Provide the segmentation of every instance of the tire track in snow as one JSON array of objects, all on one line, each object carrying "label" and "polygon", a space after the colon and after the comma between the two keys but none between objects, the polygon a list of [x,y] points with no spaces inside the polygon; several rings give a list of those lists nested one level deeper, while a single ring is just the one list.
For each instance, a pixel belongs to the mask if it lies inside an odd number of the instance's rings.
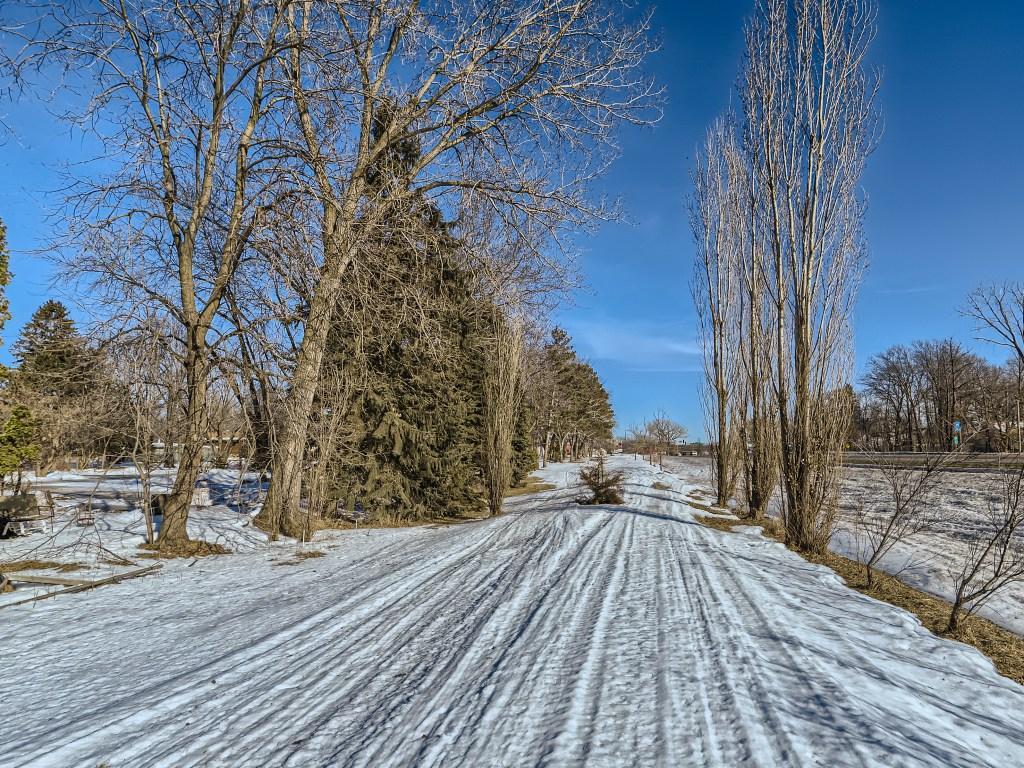
[{"label": "tire track in snow", "polygon": [[[253,678],[252,673],[273,674],[268,668],[267,657],[272,656],[300,638],[327,632],[331,625],[356,606],[362,609],[353,616],[369,615],[374,617],[363,634],[369,634],[388,619],[388,615],[373,615],[387,602],[396,602],[420,585],[428,584],[449,574],[454,564],[473,559],[479,549],[487,547],[492,539],[500,535],[504,525],[487,532],[467,553],[459,550],[442,550],[424,563],[413,559],[406,569],[383,574],[372,580],[353,596],[317,609],[294,623],[286,629],[268,633],[258,640],[227,653],[202,668],[189,668],[172,678],[151,685],[121,702],[107,703],[90,715],[84,715],[79,722],[60,725],[52,731],[34,737],[32,741],[59,740],[69,742],[68,733],[76,729],[82,738],[116,732],[119,724],[112,711],[123,710],[122,718],[129,725],[138,727],[142,721],[159,721],[179,711],[193,698],[203,697],[204,691],[195,684],[197,676],[205,682],[212,677],[229,678],[232,672],[244,685],[232,692],[240,694],[247,679],[257,688],[249,702],[257,701],[263,717],[266,709],[264,681]],[[154,727],[148,730],[152,737],[127,739],[120,754],[138,753],[142,761],[147,749],[152,749],[157,758],[195,740],[194,735],[179,742],[167,739]],[[65,765],[63,751],[47,753],[46,758],[56,765]],[[272,682],[279,683],[294,675],[294,669],[286,666]],[[388,592],[411,581],[413,585],[397,596]],[[92,729],[84,729],[82,720],[101,723]],[[66,747],[70,757],[75,748],[72,740]],[[139,708],[146,710],[143,718],[137,715]],[[359,641],[361,635],[353,639],[346,648]],[[318,660],[315,655],[309,655],[306,662]]]},{"label": "tire track in snow", "polygon": [[[1001,712],[1020,711],[1023,690],[994,676],[977,654],[923,633],[900,612],[851,592],[819,568],[758,537],[722,534],[691,523],[683,495],[689,486],[658,470],[619,459],[631,474],[626,507],[581,509],[554,494],[516,504],[518,511],[487,523],[387,539],[357,555],[331,551],[316,564],[283,573],[257,558],[221,561],[250,563],[256,574],[280,578],[292,600],[232,578],[231,606],[204,579],[217,579],[219,563],[180,576],[177,586],[196,595],[197,604],[176,604],[156,614],[175,618],[166,636],[203,650],[166,670],[155,664],[138,666],[158,672],[129,696],[123,683],[84,692],[74,688],[77,680],[101,681],[114,667],[109,659],[80,654],[84,643],[108,643],[112,660],[162,639],[162,630],[144,616],[86,616],[64,637],[48,637],[14,613],[15,631],[26,628],[34,654],[60,655],[38,714],[28,710],[17,741],[0,738],[0,765],[96,765],[312,766],[690,765],[1024,765],[1024,737]],[[9,684],[45,679],[46,666],[28,663]],[[139,581],[121,586],[127,595],[156,588]],[[81,605],[116,606],[99,591]],[[67,618],[63,610],[38,615],[42,622]],[[655,492],[649,486],[660,479],[672,488]],[[258,621],[259,637],[245,634]]]},{"label": "tire track in snow", "polygon": [[[558,638],[550,632],[552,620],[567,628],[575,627],[588,606],[584,601],[571,599],[566,587],[577,581],[576,573],[594,573],[594,563],[600,553],[596,549],[612,521],[607,515],[574,513],[595,527],[557,561],[557,567],[548,571],[537,588],[520,591],[501,612],[496,613],[488,634],[478,646],[466,649],[452,677],[430,701],[442,717],[431,725],[421,749],[403,757],[424,764],[433,764],[443,746],[463,736],[467,739],[465,750],[470,754],[493,747],[489,742],[500,724],[493,719],[493,714],[515,704],[501,699],[506,690],[504,684],[507,679],[513,683],[508,692],[513,696],[530,691],[542,709],[544,701],[561,699],[542,695],[536,688],[538,679],[543,681],[549,676],[545,669],[550,659],[559,657],[558,640],[552,649],[550,641],[544,653],[536,653],[536,642],[541,638]],[[505,675],[510,669],[516,672],[510,679]],[[397,753],[389,756],[396,758],[403,756]]]}]

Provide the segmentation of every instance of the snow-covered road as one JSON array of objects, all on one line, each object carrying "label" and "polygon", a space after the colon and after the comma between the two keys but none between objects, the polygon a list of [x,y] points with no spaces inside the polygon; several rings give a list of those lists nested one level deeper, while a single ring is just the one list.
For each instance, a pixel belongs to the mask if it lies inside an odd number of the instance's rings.
[{"label": "snow-covered road", "polygon": [[[316,546],[327,554],[291,566],[278,563],[292,551],[282,546],[167,568],[156,576],[0,612],[0,766],[80,766],[463,766],[910,765],[935,766],[1024,765],[1023,688],[999,676],[978,651],[931,636],[910,615],[846,589],[834,574],[753,533],[725,534],[694,524],[682,499],[688,483],[622,456],[615,461],[630,473],[626,507],[580,508],[571,489],[514,499],[501,519],[458,526],[336,534]],[[562,465],[543,473],[552,482],[571,482],[574,470]]]}]

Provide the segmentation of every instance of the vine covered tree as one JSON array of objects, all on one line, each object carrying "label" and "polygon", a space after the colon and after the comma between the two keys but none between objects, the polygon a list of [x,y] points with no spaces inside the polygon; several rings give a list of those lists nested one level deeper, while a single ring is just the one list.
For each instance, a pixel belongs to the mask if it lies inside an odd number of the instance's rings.
[{"label": "vine covered tree", "polygon": [[10,284],[11,280],[8,245],[7,240],[7,229],[2,219],[0,219],[0,330],[2,330],[7,320],[10,320],[9,301],[6,296],[6,288]]}]

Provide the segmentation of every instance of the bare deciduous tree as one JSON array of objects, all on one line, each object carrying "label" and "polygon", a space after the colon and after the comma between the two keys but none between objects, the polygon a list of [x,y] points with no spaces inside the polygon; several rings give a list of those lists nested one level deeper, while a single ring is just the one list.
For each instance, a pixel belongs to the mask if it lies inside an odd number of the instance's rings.
[{"label": "bare deciduous tree", "polygon": [[1022,436],[1021,413],[1022,383],[1024,368],[1024,282],[1008,282],[1001,284],[978,288],[969,295],[967,306],[962,312],[976,321],[976,329],[984,340],[1010,350],[1016,361],[1016,424],[1018,452],[1024,452],[1024,440]]},{"label": "bare deciduous tree", "polygon": [[129,307],[142,301],[160,307],[179,327],[186,384],[181,458],[160,537],[161,546],[188,548],[187,516],[207,437],[207,401],[215,318],[251,237],[273,202],[279,152],[267,138],[268,114],[280,104],[269,88],[274,62],[286,45],[283,33],[290,0],[155,0],[140,5],[107,0],[90,3],[52,3],[38,25],[21,29],[27,45],[16,65],[22,75],[34,67],[62,66],[69,90],[85,89],[87,96],[80,109],[66,117],[95,134],[105,149],[105,165],[113,157],[112,172],[79,178],[71,188],[67,215],[74,243],[83,248],[63,263],[70,274],[90,280],[100,299]]},{"label": "bare deciduous tree", "polygon": [[554,232],[563,221],[580,223],[597,212],[584,196],[588,180],[603,169],[613,153],[615,127],[623,121],[646,122],[652,118],[653,87],[636,73],[649,48],[646,18],[635,24],[620,23],[613,3],[594,0],[555,0],[541,4],[519,0],[479,3],[406,1],[384,4],[309,3],[294,7],[288,16],[290,39],[295,41],[286,72],[295,113],[297,153],[303,160],[310,191],[321,207],[322,263],[310,299],[275,455],[272,483],[261,521],[271,531],[295,531],[290,519],[298,507],[308,423],[338,286],[366,239],[374,237],[380,213],[368,181],[376,160],[405,141],[418,144],[419,158],[387,189],[388,196],[421,195],[434,200],[440,209],[463,210],[480,201],[514,227],[549,225]]},{"label": "bare deciduous tree", "polygon": [[739,293],[739,394],[737,398],[739,417],[739,450],[743,457],[746,516],[756,519],[763,515],[778,483],[780,447],[778,429],[778,407],[775,398],[774,373],[771,338],[775,322],[772,303],[768,294],[766,257],[770,250],[770,243],[761,213],[758,178],[752,170],[757,167],[757,151],[752,142],[745,141],[741,157],[730,151],[731,176],[744,186],[739,211],[735,214],[741,237]]},{"label": "bare deciduous tree", "polygon": [[500,513],[503,499],[510,485],[512,458],[512,441],[522,394],[522,380],[523,328],[521,319],[510,313],[504,314],[498,306],[491,306],[489,326],[491,337],[485,340],[484,407],[484,478],[489,515],[493,516]]},{"label": "bare deciduous tree", "polygon": [[644,426],[644,431],[648,438],[652,451],[651,463],[654,464],[653,451],[658,451],[659,463],[663,463],[664,454],[670,451],[672,447],[685,440],[688,432],[684,426],[669,418],[664,411],[660,411]]},{"label": "bare deciduous tree", "polygon": [[985,341],[1007,348],[1019,360],[1024,360],[1024,282],[1008,282],[1002,284],[980,287],[972,291],[962,312],[976,322],[976,329]]},{"label": "bare deciduous tree", "polygon": [[852,362],[849,320],[865,256],[861,227],[864,206],[858,190],[862,170],[876,139],[874,103],[878,80],[866,71],[865,56],[875,30],[875,8],[869,0],[763,0],[747,30],[747,54],[743,98],[759,202],[769,246],[766,292],[773,304],[776,401],[778,405],[786,540],[792,545],[816,551],[826,547],[835,518],[836,482],[849,415],[836,406],[838,393],[847,383]]},{"label": "bare deciduous tree", "polygon": [[702,391],[707,431],[712,446],[713,474],[718,506],[726,506],[735,492],[738,464],[736,415],[738,410],[741,318],[739,314],[740,264],[743,247],[743,219],[744,183],[737,175],[743,173],[732,117],[718,119],[709,130],[692,175],[694,190],[690,205],[690,216],[696,251],[692,289],[704,355],[704,384]]}]

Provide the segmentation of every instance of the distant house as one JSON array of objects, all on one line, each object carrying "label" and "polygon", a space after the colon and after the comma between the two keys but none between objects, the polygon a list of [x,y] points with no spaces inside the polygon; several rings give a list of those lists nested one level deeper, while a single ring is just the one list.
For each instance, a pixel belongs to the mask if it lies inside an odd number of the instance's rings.
[{"label": "distant house", "polygon": [[[238,435],[222,436],[210,435],[203,447],[202,459],[203,465],[214,466],[225,466],[231,458],[239,456],[239,448],[243,439]],[[152,444],[155,462],[167,465],[178,465],[181,460],[184,444],[175,442],[169,445],[161,441],[157,441]]]}]

